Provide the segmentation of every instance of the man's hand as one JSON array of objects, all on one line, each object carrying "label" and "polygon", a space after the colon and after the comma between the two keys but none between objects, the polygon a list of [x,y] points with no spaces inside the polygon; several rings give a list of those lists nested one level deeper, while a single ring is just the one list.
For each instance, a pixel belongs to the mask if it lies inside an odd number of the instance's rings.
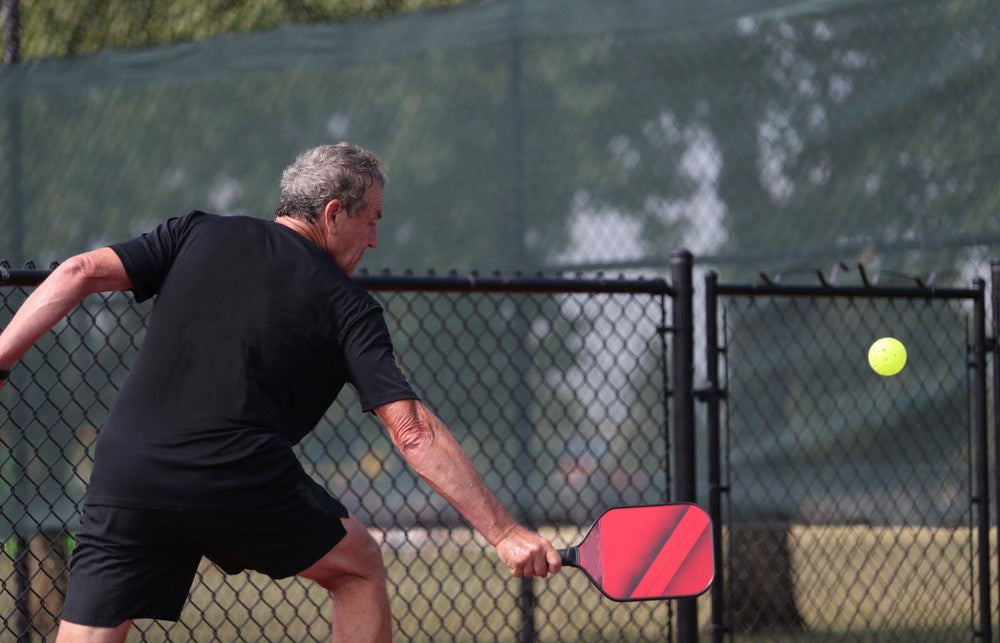
[{"label": "man's hand", "polygon": [[516,578],[533,577],[545,577],[550,573],[557,573],[562,567],[561,558],[556,549],[544,538],[538,534],[522,527],[518,526],[500,540],[496,546],[497,553]]}]

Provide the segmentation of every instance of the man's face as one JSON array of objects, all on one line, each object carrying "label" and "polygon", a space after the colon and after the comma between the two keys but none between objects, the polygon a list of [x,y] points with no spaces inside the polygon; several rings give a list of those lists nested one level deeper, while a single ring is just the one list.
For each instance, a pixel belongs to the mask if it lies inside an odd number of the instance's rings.
[{"label": "man's face", "polygon": [[382,189],[374,182],[366,189],[365,206],[351,218],[342,206],[330,213],[332,220],[328,222],[327,237],[327,251],[341,269],[349,276],[353,275],[367,248],[376,248],[378,243],[378,223],[382,213]]}]

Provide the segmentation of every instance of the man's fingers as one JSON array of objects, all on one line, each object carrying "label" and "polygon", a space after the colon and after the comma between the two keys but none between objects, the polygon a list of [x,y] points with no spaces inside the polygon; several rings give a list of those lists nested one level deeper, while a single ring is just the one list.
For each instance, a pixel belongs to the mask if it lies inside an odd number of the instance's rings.
[{"label": "man's fingers", "polygon": [[516,577],[547,577],[548,574],[558,572],[561,567],[561,561],[556,552],[553,563],[553,554],[549,549],[533,551],[530,557],[523,565],[511,569]]},{"label": "man's fingers", "polygon": [[545,577],[549,574],[558,572],[561,567],[561,559],[558,553],[550,543],[538,534],[526,530],[522,530],[507,537],[498,547],[498,551],[507,564],[513,576],[517,578],[534,577]]},{"label": "man's fingers", "polygon": [[534,558],[534,571],[536,576],[542,577],[546,577],[549,571],[548,564],[544,551]]},{"label": "man's fingers", "polygon": [[557,550],[551,548],[546,551],[546,561],[549,573],[558,573],[562,567],[562,559]]}]

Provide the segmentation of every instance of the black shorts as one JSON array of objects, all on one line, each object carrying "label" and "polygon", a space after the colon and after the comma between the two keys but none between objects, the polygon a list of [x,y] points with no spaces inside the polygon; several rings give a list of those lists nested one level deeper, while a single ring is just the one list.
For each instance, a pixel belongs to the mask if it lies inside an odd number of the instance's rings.
[{"label": "black shorts", "polygon": [[178,620],[202,556],[207,557],[229,575],[248,569],[261,572],[273,578],[285,578],[308,569],[347,534],[341,519],[349,516],[345,507],[311,479],[305,491],[292,501],[273,506],[252,508],[244,511],[183,512],[85,505],[71,565],[69,584],[61,618],[71,623],[112,628],[127,620],[142,618]]}]

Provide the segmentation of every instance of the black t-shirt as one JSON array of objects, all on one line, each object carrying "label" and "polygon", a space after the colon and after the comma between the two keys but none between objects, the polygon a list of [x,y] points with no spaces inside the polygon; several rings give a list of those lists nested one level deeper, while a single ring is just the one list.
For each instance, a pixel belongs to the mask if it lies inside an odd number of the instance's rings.
[{"label": "black t-shirt", "polygon": [[286,498],[301,489],[305,474],[291,447],[315,427],[346,382],[353,385],[366,412],[384,403],[417,397],[398,368],[381,307],[319,247],[296,232],[275,222],[247,217],[223,217],[196,212],[170,220],[138,238],[112,246],[130,277],[137,302],[158,295],[143,344],[99,435],[86,501],[92,504],[172,509],[238,508]]}]

